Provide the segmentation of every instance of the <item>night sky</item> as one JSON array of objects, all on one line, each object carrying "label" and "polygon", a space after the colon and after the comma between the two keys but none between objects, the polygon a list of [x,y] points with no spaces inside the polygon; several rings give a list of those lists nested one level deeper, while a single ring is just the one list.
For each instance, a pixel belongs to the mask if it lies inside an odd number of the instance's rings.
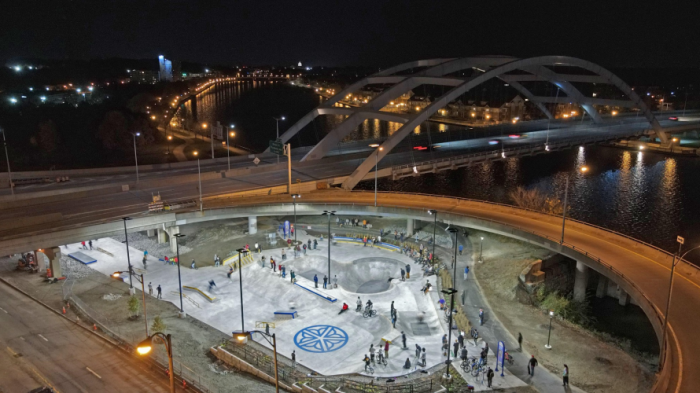
[{"label": "night sky", "polygon": [[351,65],[384,66],[421,58],[496,54],[523,57],[550,54],[576,56],[610,67],[691,67],[700,65],[700,28],[697,2],[683,2],[595,1],[527,1],[511,2],[489,1],[394,1],[390,0],[358,1],[274,1],[138,0],[42,1],[22,0],[4,3],[0,16],[0,59],[32,58],[79,59],[116,57],[133,58],[152,58],[161,53],[172,59],[211,64],[290,65],[301,61],[306,65]]}]

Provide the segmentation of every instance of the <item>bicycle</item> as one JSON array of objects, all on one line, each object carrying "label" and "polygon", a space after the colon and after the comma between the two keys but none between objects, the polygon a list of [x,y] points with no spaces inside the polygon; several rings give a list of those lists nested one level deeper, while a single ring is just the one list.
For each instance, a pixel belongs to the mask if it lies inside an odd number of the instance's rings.
[{"label": "bicycle", "polygon": [[512,356],[507,352],[505,352],[504,357],[506,361],[507,361],[509,365],[513,365],[514,364],[514,360]]},{"label": "bicycle", "polygon": [[371,365],[366,367],[365,371],[370,374],[374,374],[375,369],[374,369]]},{"label": "bicycle", "polygon": [[369,318],[373,317],[377,315],[377,311],[373,309],[365,308],[365,310],[363,313],[363,317],[365,318]]},{"label": "bicycle", "polygon": [[386,359],[382,353],[381,354],[381,350],[377,357],[377,364],[380,364],[387,367],[388,363]]}]

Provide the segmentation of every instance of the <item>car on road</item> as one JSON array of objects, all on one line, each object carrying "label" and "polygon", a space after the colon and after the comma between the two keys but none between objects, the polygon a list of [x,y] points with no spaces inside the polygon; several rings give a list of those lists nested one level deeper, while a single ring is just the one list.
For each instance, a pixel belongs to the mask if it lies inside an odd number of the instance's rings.
[{"label": "car on road", "polygon": [[679,118],[675,116],[671,116],[673,117],[669,117],[669,120],[674,121],[679,121]]}]

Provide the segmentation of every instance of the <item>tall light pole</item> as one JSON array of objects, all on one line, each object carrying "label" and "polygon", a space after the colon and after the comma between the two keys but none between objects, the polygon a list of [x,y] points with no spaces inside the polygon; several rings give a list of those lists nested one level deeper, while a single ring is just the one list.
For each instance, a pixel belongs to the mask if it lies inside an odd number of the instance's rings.
[{"label": "tall light pole", "polygon": [[201,173],[200,160],[198,155],[198,151],[195,151],[193,154],[197,157],[198,169],[199,192],[199,199],[200,213],[203,209],[202,191],[201,178]]},{"label": "tall light pole", "polygon": [[483,244],[484,236],[480,237],[480,251],[478,263],[483,263],[482,253],[483,249]]},{"label": "tall light pole", "polygon": [[179,252],[180,239],[186,236],[186,235],[178,233],[173,236],[176,237],[176,254],[177,258],[178,280],[179,287],[180,307],[180,316],[182,319],[185,315],[183,305],[182,287],[180,267],[181,263]]},{"label": "tall light pole", "polygon": [[243,301],[242,278],[242,254],[245,253],[247,254],[248,252],[249,251],[244,248],[238,248],[239,262],[238,268],[239,272],[239,289],[240,293],[241,311],[241,322],[242,326],[241,331],[245,331],[244,324],[244,318]]},{"label": "tall light pole", "polygon": [[14,195],[14,188],[12,183],[12,179],[8,149],[5,134],[4,128],[0,127],[0,132],[3,136],[3,141],[5,152],[7,164],[8,174],[8,183],[11,190],[12,195]]},{"label": "tall light pole", "polygon": [[[681,250],[685,240],[682,236],[677,236],[677,241],[679,245],[678,253],[674,255],[671,266],[671,270],[669,286],[668,291],[666,308],[664,316],[664,322],[662,336],[661,350],[665,357],[665,352],[666,336],[668,317],[670,309],[674,279],[674,275],[675,267],[687,254],[696,249],[700,248],[700,245],[692,248],[681,255]],[[676,257],[680,255],[680,257]],[[661,368],[661,362],[660,365]]]},{"label": "tall light pole", "polygon": [[[297,240],[297,233],[298,227],[297,229],[296,210],[296,200],[297,198],[301,198],[301,194],[292,194],[294,209],[294,237],[295,235],[294,242],[296,248]],[[329,279],[330,281],[330,276]]]},{"label": "tall light pole", "polygon": [[[122,217],[123,220],[125,236],[126,252],[128,264],[128,269],[130,273],[133,270],[130,261],[129,249],[128,240],[128,236],[126,222],[132,219],[129,217]],[[130,294],[134,294],[132,279],[130,274],[129,277],[130,290]]]},{"label": "tall light pole", "polygon": [[[277,117],[273,117],[273,118],[276,122],[276,140],[279,140],[279,121],[284,121],[286,117],[282,116],[278,118]],[[279,155],[277,155],[277,162],[279,165]]]},{"label": "tall light pole", "polygon": [[552,321],[554,315],[554,311],[550,309],[549,313],[550,321],[549,325],[548,338],[547,345],[546,343],[545,348],[550,349],[553,347],[550,344],[551,333]]},{"label": "tall light pole", "polygon": [[140,132],[135,132],[137,133],[132,133],[133,138],[133,142],[135,159],[136,179],[138,184],[139,180],[138,163],[137,158],[136,141],[136,137],[139,136],[140,136]]},{"label": "tall light pole", "polygon": [[328,280],[330,281],[332,276],[331,275],[331,268],[330,270],[331,262],[331,235],[330,231],[331,221],[331,216],[335,216],[335,211],[324,211],[321,215],[326,215],[328,218]]},{"label": "tall light pole", "polygon": [[[562,218],[563,218],[560,244],[564,243],[565,228],[568,199],[568,195],[569,183],[570,175],[567,174],[566,179],[565,192],[565,196],[563,208]],[[588,169],[587,165],[580,168],[580,173],[587,173]]]},{"label": "tall light pole", "polygon": [[375,152],[375,192],[374,205],[376,208],[377,204],[377,191],[378,187],[377,185],[378,179],[378,156],[379,152],[383,150],[383,146],[381,148],[379,144],[371,144],[370,147],[377,148]]},{"label": "tall light pole", "polygon": [[[231,137],[235,137],[235,132],[233,131],[229,131],[227,134],[227,154],[228,164],[228,168],[229,172],[231,170],[230,157],[230,147],[229,136]],[[230,125],[230,130],[231,130],[236,127],[233,125],[234,124]]]},{"label": "tall light pole", "polygon": [[[427,211],[429,214],[434,216],[434,225],[433,238],[433,242],[432,253],[434,259],[435,257],[435,252],[436,234],[436,230],[437,214],[438,214],[437,210],[432,209]],[[455,256],[454,264],[456,264],[456,253]]]},{"label": "tall light pole", "polygon": [[166,335],[162,333],[157,332],[146,339],[137,346],[137,352],[142,356],[147,354],[151,351],[152,347],[152,339],[156,336],[160,337],[162,342],[166,345],[166,349],[169,363],[170,391],[170,393],[175,393],[174,373],[173,360],[173,355],[171,337],[170,333]]},{"label": "tall light pole", "polygon": [[[270,335],[262,331],[255,330],[253,331],[244,331],[239,332],[234,332],[233,336],[240,341],[244,341],[249,335],[252,339],[252,333],[258,333],[262,335],[268,343],[270,343],[273,347],[274,357],[275,377],[276,393],[279,393],[279,382],[278,365],[277,356],[276,337],[275,333]],[[268,337],[272,337],[272,342],[267,338]]]}]

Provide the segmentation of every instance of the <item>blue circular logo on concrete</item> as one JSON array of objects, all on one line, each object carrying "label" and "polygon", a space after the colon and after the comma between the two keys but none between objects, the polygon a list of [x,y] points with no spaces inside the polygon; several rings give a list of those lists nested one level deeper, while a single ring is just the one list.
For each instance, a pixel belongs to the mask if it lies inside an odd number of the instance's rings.
[{"label": "blue circular logo on concrete", "polygon": [[349,338],[345,331],[336,327],[328,325],[316,325],[302,329],[295,335],[294,340],[295,344],[301,349],[305,351],[317,353],[323,353],[335,351],[345,346]]}]

